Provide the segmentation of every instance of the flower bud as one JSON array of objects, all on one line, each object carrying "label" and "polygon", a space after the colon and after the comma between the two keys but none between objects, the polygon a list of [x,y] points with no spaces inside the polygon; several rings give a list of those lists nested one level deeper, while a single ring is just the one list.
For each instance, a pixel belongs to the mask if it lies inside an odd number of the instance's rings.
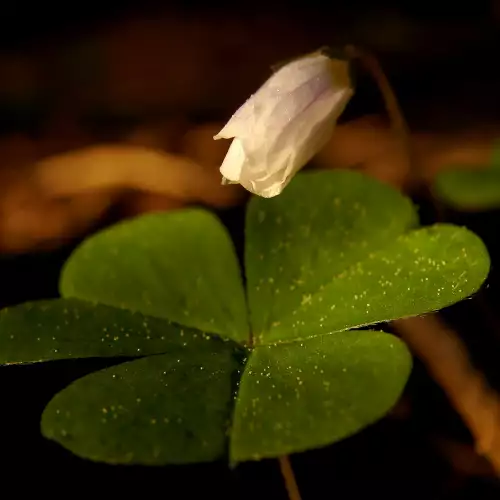
[{"label": "flower bud", "polygon": [[234,139],[220,168],[224,182],[239,183],[250,192],[268,198],[279,195],[293,177],[326,143],[332,134],[335,123],[353,94],[347,61],[332,59],[322,54],[315,53],[295,60],[282,67],[270,77],[264,85],[241,106],[214,139]]}]

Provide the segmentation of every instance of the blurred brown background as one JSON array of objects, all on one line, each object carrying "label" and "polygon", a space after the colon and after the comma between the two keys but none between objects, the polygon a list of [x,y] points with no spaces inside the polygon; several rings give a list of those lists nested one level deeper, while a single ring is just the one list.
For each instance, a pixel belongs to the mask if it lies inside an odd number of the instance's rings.
[{"label": "blurred brown background", "polygon": [[[188,204],[201,204],[216,209],[238,240],[241,236],[241,216],[246,194],[236,186],[221,187],[218,168],[229,144],[211,139],[231,114],[270,74],[272,64],[326,45],[358,44],[376,54],[394,86],[412,131],[412,141],[426,182],[439,170],[458,164],[484,165],[500,129],[499,75],[498,64],[500,13],[496,0],[446,4],[439,2],[342,1],[325,3],[314,0],[297,3],[255,1],[235,3],[172,2],[32,3],[21,0],[1,5],[0,32],[0,306],[57,295],[57,276],[66,256],[85,235],[119,219],[151,210],[177,209]],[[375,493],[389,499],[470,499],[498,498],[498,489],[487,466],[474,455],[469,433],[418,364],[409,386],[410,410],[403,404],[391,418],[334,447],[298,457],[296,473],[305,499],[311,498],[360,498]],[[0,368],[3,411],[0,426],[7,482],[23,490],[28,476],[39,494],[89,486],[92,492],[155,494],[170,498],[285,498],[281,482],[274,463],[251,465],[229,475],[225,465],[155,470],[99,466],[77,459],[39,437],[38,416],[51,395],[75,378],[100,366],[98,361]],[[369,77],[361,72],[356,80],[356,93],[331,141],[312,163],[318,168],[358,168],[413,195],[417,192],[408,175],[400,148],[388,127],[381,96]],[[460,324],[478,364],[499,387],[497,360],[499,336],[466,304],[451,309],[451,321]],[[455,213],[455,222],[469,224],[485,238],[496,263],[497,213],[471,219]],[[425,222],[429,214],[424,202],[420,209]]]},{"label": "blurred brown background", "polygon": [[[449,8],[434,2],[409,2],[402,7],[395,2],[334,2],[327,5],[316,1],[296,5],[268,2],[206,5],[201,2],[129,2],[97,4],[78,2],[63,6],[51,2],[33,6],[22,1],[3,5],[0,27],[0,250],[9,254],[56,247],[90,230],[113,210],[122,216],[153,209],[175,208],[186,203],[201,203],[223,208],[240,203],[245,194],[234,187],[221,187],[217,168],[227,149],[227,141],[215,143],[211,138],[227,118],[269,76],[273,63],[328,45],[358,44],[374,52],[380,59],[397,92],[430,172],[452,160],[480,161],[495,129],[500,106],[496,97],[499,80],[496,65],[499,20],[494,2],[478,2]],[[384,124],[362,121],[362,127],[349,128],[315,163],[327,168],[365,163],[367,171],[398,186],[404,184],[404,174]],[[342,118],[344,122],[385,111],[377,89],[366,74],[357,78],[357,95]],[[99,144],[99,149],[83,149]]]}]

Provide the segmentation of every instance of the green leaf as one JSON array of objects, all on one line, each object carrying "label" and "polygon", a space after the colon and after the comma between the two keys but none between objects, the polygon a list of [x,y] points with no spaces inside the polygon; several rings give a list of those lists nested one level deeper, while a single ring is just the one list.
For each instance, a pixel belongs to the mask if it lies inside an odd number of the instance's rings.
[{"label": "green leaf", "polygon": [[496,168],[471,170],[452,170],[440,172],[436,177],[434,182],[433,189],[434,194],[449,205],[463,210],[474,211],[479,211],[500,208],[500,168]]},{"label": "green leaf", "polygon": [[290,339],[304,338],[316,335],[340,331],[438,310],[457,302],[475,292],[486,278],[489,270],[489,259],[487,251],[480,239],[468,230],[449,225],[435,225],[399,237],[386,249],[373,253],[336,276],[332,277],[331,282],[314,294],[305,295],[301,305],[267,332],[264,341],[269,343]]},{"label": "green leaf", "polygon": [[436,176],[432,187],[434,195],[442,200],[449,205],[458,209],[468,211],[476,211],[496,209],[500,207],[500,141],[496,139],[488,165],[481,168],[480,166],[466,168],[465,166],[455,168],[440,172]]},{"label": "green leaf", "polygon": [[91,374],[74,382],[54,397],[42,415],[42,432],[45,437],[56,441],[80,457],[117,464],[163,465],[213,461],[227,454],[227,431],[229,427],[233,400],[235,378],[241,367],[238,353],[231,342],[205,341],[206,348],[202,349],[200,345],[187,349],[183,356],[168,354],[153,356],[126,363]]},{"label": "green leaf", "polygon": [[409,201],[392,189],[354,172],[339,171],[335,172],[318,172],[299,175],[281,196],[270,200],[253,199],[248,210],[247,226],[246,267],[253,336],[258,343],[274,343],[334,332],[440,309],[464,298],[476,291],[486,278],[489,268],[488,253],[480,239],[466,229],[445,225],[409,231],[415,224],[415,214]]},{"label": "green leaf", "polygon": [[500,169],[500,139],[497,138],[494,143],[492,150],[491,156],[490,157],[489,166],[491,169],[498,170]]},{"label": "green leaf", "polygon": [[410,201],[393,189],[355,172],[338,170],[334,172],[312,172],[299,174],[281,195],[272,199],[252,198],[247,211],[245,261],[249,304],[253,333],[257,337],[270,330],[273,324],[299,307],[305,295],[316,292],[336,275],[360,261],[377,247],[384,245],[417,223],[417,217]]},{"label": "green leaf", "polygon": [[155,465],[212,461],[229,454],[232,462],[278,456],[330,444],[351,435],[383,416],[397,402],[411,369],[411,357],[401,340],[381,332],[345,331],[353,328],[436,310],[474,293],[487,276],[490,258],[481,240],[466,229],[443,224],[421,229],[410,200],[381,183],[352,171],[300,173],[280,196],[272,199],[253,198],[247,212],[245,261],[252,330],[256,345],[239,380],[247,352],[230,340],[225,341],[202,331],[245,342],[250,334],[245,296],[235,251],[222,223],[207,211],[195,209],[145,216],[119,224],[88,239],[72,254],[63,271],[59,288],[65,299],[28,304],[0,313],[0,361],[17,362],[69,357],[127,355],[150,356],[86,376],[67,387],[50,402],[42,417],[42,433],[82,457],[112,463]]},{"label": "green leaf", "polygon": [[217,218],[205,210],[190,209],[181,211],[142,216],[131,221],[122,222],[87,239],[71,256],[64,267],[60,283],[60,290],[63,297],[83,299],[174,321],[180,324],[219,334],[240,341],[248,340],[248,329],[246,305],[239,267],[232,243],[225,229]]},{"label": "green leaf", "polygon": [[330,335],[313,338],[306,341],[270,346],[259,346],[253,352],[246,366],[240,385],[231,438],[230,455],[232,463],[278,456],[307,450],[327,445],[352,435],[386,414],[399,398],[411,369],[411,356],[403,343],[393,336],[381,332],[367,331],[354,331],[341,335]]},{"label": "green leaf", "polygon": [[74,358],[119,356],[142,356],[167,352],[182,355],[187,345],[198,345],[205,342],[206,335],[201,332],[177,325],[166,320],[142,315],[142,314],[74,299],[59,299],[27,303],[0,311],[0,364],[8,364]]}]

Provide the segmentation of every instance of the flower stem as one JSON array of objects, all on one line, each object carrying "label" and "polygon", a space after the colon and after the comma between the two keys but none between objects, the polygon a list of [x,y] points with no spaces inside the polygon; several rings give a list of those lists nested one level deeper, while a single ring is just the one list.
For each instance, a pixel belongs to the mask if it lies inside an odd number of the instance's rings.
[{"label": "flower stem", "polygon": [[410,173],[413,181],[420,182],[420,176],[419,170],[415,164],[410,141],[409,129],[401,109],[395,93],[389,81],[376,57],[354,46],[347,46],[345,49],[346,54],[352,59],[358,60],[367,72],[374,80],[382,96],[391,126],[395,134],[399,139],[405,154],[405,159],[408,163]]},{"label": "flower stem", "polygon": [[301,497],[289,457],[290,456],[285,455],[278,459],[280,467],[281,473],[283,477],[286,489],[288,493],[289,500],[301,500]]}]

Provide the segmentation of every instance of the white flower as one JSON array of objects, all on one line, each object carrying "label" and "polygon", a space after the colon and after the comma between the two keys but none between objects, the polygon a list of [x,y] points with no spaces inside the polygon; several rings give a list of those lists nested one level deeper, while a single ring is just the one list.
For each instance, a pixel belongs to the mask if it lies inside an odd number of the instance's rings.
[{"label": "white flower", "polygon": [[243,104],[214,139],[234,139],[220,168],[224,182],[239,183],[250,192],[268,198],[279,195],[296,173],[325,145],[332,133],[336,121],[343,111],[353,92],[350,80],[347,61],[332,59],[322,54],[316,53],[290,62],[272,75],[262,87]]}]

